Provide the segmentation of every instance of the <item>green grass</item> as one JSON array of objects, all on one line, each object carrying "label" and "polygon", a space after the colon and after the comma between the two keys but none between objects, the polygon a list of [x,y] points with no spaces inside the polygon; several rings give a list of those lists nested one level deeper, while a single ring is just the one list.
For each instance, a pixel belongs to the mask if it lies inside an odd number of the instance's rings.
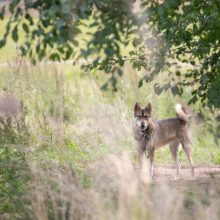
[{"label": "green grass", "polygon": [[[168,198],[176,198],[183,203],[191,199],[181,192],[181,199],[175,190],[170,188],[164,191],[163,187],[153,194],[137,184],[136,174],[132,172],[132,165],[138,166],[136,150],[131,128],[134,102],[139,101],[144,105],[150,101],[153,106],[153,119],[160,119],[175,116],[174,105],[180,101],[185,103],[191,91],[185,91],[182,99],[172,96],[171,92],[163,93],[159,96],[155,95],[153,83],[144,85],[138,89],[138,81],[143,73],[136,73],[127,63],[123,71],[123,75],[118,82],[118,93],[99,90],[109,76],[100,71],[84,72],[76,65],[41,65],[31,66],[24,62],[20,67],[19,60],[12,60],[16,55],[16,44],[9,40],[7,46],[0,50],[0,62],[10,61],[11,67],[0,67],[0,89],[2,93],[6,91],[14,94],[23,101],[24,107],[25,132],[21,132],[14,126],[9,133],[3,133],[0,149],[0,159],[8,166],[1,166],[0,214],[9,213],[17,218],[30,219],[55,219],[51,216],[56,215],[59,209],[56,205],[65,208],[70,204],[80,213],[87,207],[96,218],[96,213],[92,210],[97,208],[102,219],[114,217],[120,219],[120,213],[126,215],[127,206],[132,205],[132,219],[147,219],[157,213],[150,213],[150,205],[142,195],[146,195],[150,202],[152,198],[159,203],[157,195],[166,195],[166,203],[173,204]],[[220,150],[213,134],[209,132],[207,120],[199,124],[191,123],[193,142],[193,157],[196,164],[220,164]],[[173,164],[169,149],[165,147],[156,151],[156,157],[155,164]],[[188,164],[182,149],[179,154],[181,164]],[[124,152],[130,153],[132,160],[123,158]],[[204,214],[200,205],[196,199],[195,205]],[[190,108],[198,110],[200,107],[198,103]],[[125,203],[128,195],[129,205]],[[158,77],[155,81],[164,80]],[[17,174],[19,178],[14,178]],[[76,204],[81,204],[80,208]],[[193,200],[198,197],[194,196]],[[142,212],[147,207],[146,211]]]},{"label": "green grass", "polygon": [[[10,38],[6,47],[0,50],[0,62],[5,62],[10,60],[12,64],[12,69],[3,66],[0,71],[1,75],[0,78],[1,90],[6,87],[16,93],[24,102],[28,112],[27,119],[32,124],[35,117],[42,121],[42,114],[48,114],[53,117],[64,117],[65,123],[65,132],[75,131],[74,136],[69,137],[73,144],[77,138],[77,144],[81,147],[87,145],[86,152],[88,158],[96,159],[108,153],[120,152],[125,149],[135,154],[133,147],[134,144],[130,128],[130,122],[132,115],[133,105],[137,100],[144,104],[151,100],[153,106],[153,118],[158,119],[172,117],[175,115],[174,109],[175,103],[179,101],[179,98],[173,98],[169,91],[158,96],[154,94],[153,83],[149,84],[145,84],[141,89],[137,88],[138,81],[141,75],[136,73],[127,65],[123,71],[124,75],[120,78],[117,93],[109,91],[101,91],[100,88],[104,82],[108,77],[100,71],[94,71],[91,73],[85,73],[81,71],[79,66],[74,66],[65,64],[54,66],[50,65],[46,66],[29,67],[25,70],[21,69],[21,73],[15,73],[17,64],[12,59],[16,54],[16,44]],[[212,134],[207,131],[206,122],[201,125],[192,125],[193,134],[194,156],[195,163],[218,163],[219,150]],[[172,160],[168,149],[161,149],[156,154],[156,163],[170,163]],[[92,129],[86,128],[80,132],[78,131],[81,126],[80,121]],[[185,155],[180,152],[180,160],[185,163]],[[188,98],[190,94],[189,91],[185,91],[183,98]],[[109,126],[112,126],[112,129],[105,127],[104,123]],[[2,28],[6,21],[1,21]],[[198,106],[191,106],[197,110]],[[58,79],[60,85],[56,85]],[[28,70],[28,74],[23,72]],[[109,144],[110,139],[113,143]],[[21,33],[21,41],[23,36]]]},{"label": "green grass", "polygon": [[[131,70],[129,66],[125,67],[124,71],[124,75],[119,82],[119,90],[116,94],[110,91],[101,91],[99,86],[109,77],[100,72],[92,73],[82,73],[78,66],[64,65],[57,65],[56,67],[44,66],[29,67],[25,70],[21,68],[18,73],[14,73],[13,68],[1,68],[0,82],[1,90],[6,87],[14,92],[19,98],[23,100],[27,113],[27,122],[30,126],[30,131],[33,132],[33,139],[40,145],[54,145],[48,142],[52,133],[59,132],[55,130],[57,122],[61,127],[62,135],[59,140],[70,151],[69,154],[73,154],[69,148],[67,143],[73,146],[78,146],[89,161],[93,161],[110,153],[119,153],[125,150],[132,152],[135,156],[135,151],[131,128],[131,122],[133,115],[133,106],[136,101],[140,101],[143,105],[151,100],[153,107],[153,119],[159,119],[166,118],[175,116],[174,106],[179,100],[179,98],[172,97],[170,92],[163,93],[159,96],[155,95],[152,84],[147,84],[138,90],[136,82],[140,76]],[[217,155],[219,151],[212,134],[208,132],[207,127],[204,123],[198,125],[191,123],[194,151],[194,159],[197,164],[202,163],[216,163],[217,159],[212,155]],[[156,163],[173,163],[168,148],[156,151]],[[43,133],[42,136],[46,136],[45,140],[38,139],[38,132]],[[186,162],[184,153],[180,153],[180,160]],[[56,121],[62,120],[60,124]],[[97,75],[96,79],[93,75]]]}]

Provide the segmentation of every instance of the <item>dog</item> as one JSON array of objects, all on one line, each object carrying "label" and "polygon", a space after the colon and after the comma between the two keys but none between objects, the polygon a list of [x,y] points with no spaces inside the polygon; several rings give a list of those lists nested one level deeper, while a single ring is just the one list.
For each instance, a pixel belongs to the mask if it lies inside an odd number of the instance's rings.
[{"label": "dog", "polygon": [[134,137],[137,143],[138,157],[141,169],[141,174],[143,174],[144,166],[144,162],[148,157],[149,167],[149,175],[150,181],[152,181],[153,175],[153,168],[154,154],[155,150],[159,148],[168,144],[173,158],[175,162],[176,168],[176,175],[175,180],[179,180],[179,175],[180,167],[178,159],[178,154],[180,143],[189,161],[191,168],[192,177],[194,178],[194,167],[191,154],[192,150],[191,132],[189,128],[190,114],[186,110],[181,104],[177,104],[175,108],[177,117],[162,120],[154,121],[151,116],[152,112],[152,107],[151,103],[148,103],[145,108],[141,108],[140,104],[136,103],[134,107],[134,118],[133,129]]}]

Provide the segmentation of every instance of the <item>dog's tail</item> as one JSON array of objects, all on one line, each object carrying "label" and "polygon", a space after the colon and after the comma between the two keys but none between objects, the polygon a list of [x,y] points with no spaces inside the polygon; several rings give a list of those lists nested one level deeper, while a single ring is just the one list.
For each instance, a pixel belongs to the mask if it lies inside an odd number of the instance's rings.
[{"label": "dog's tail", "polygon": [[176,104],[175,108],[177,116],[180,120],[185,122],[189,122],[190,116],[189,112],[187,112],[185,108],[180,104]]}]

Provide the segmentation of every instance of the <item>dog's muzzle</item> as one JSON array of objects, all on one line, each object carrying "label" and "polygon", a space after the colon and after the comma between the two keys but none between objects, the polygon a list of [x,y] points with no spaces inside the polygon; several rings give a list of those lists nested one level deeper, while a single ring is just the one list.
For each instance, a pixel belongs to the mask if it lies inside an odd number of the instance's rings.
[{"label": "dog's muzzle", "polygon": [[140,125],[140,129],[143,131],[147,129],[148,125],[148,123],[141,123]]},{"label": "dog's muzzle", "polygon": [[148,125],[148,122],[147,121],[139,120],[137,119],[139,118],[136,118],[137,124],[139,128],[143,131],[147,129]]},{"label": "dog's muzzle", "polygon": [[145,124],[143,123],[141,123],[141,129],[144,130],[145,128]]}]

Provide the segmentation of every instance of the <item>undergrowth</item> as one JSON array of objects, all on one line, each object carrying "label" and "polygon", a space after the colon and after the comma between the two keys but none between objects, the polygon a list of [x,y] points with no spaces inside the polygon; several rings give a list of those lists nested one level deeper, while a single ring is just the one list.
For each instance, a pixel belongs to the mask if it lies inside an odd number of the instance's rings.
[{"label": "undergrowth", "polygon": [[[119,82],[117,92],[100,90],[102,83],[107,77],[99,72],[84,73],[76,66],[37,65],[33,66],[20,59],[16,59],[10,63],[10,68],[1,69],[0,80],[0,87],[3,93],[15,94],[23,106],[18,123],[13,122],[10,126],[1,122],[0,158],[1,162],[0,199],[0,214],[7,219],[147,219],[158,219],[162,216],[166,219],[184,219],[179,215],[186,217],[190,215],[193,219],[197,218],[192,213],[199,212],[199,216],[204,219],[219,202],[217,198],[212,199],[211,192],[200,196],[197,191],[190,187],[186,191],[179,193],[178,189],[167,186],[144,186],[140,183],[134,168],[138,166],[137,162],[135,145],[132,135],[131,128],[134,102],[139,101],[144,105],[150,101],[153,106],[153,119],[159,119],[175,116],[174,106],[178,102],[186,103],[178,97],[172,97],[169,92],[164,93],[159,96],[155,96],[153,84],[147,84],[141,88],[137,87],[140,75],[132,71],[129,66],[125,66],[124,73]],[[194,159],[197,165],[203,163],[209,164],[219,163],[220,150],[213,134],[209,131],[205,120],[195,120],[191,123],[194,151]],[[167,147],[157,151],[155,164],[169,164],[173,162]],[[181,163],[187,163],[185,156],[181,150],[179,154]],[[199,111],[199,106],[194,105],[191,110]],[[120,156],[127,152],[130,156]],[[204,211],[204,207],[208,207],[208,212]],[[217,212],[213,212],[213,216],[217,217]],[[163,208],[164,203],[168,205]],[[172,207],[175,202],[175,209]]]}]

